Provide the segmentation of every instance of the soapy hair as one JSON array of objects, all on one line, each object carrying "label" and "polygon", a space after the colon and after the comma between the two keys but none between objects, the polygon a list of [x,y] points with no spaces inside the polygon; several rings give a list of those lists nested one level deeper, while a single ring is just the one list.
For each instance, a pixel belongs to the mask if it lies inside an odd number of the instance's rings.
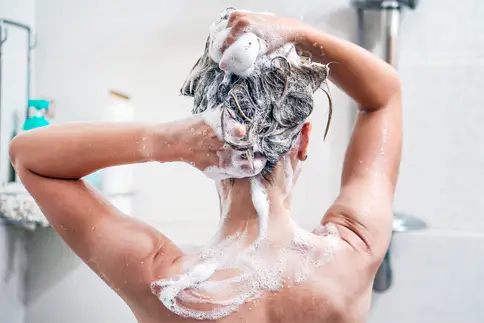
[{"label": "soapy hair", "polygon": [[[194,97],[193,113],[197,114],[209,109],[220,107],[228,113],[222,113],[222,118],[232,115],[238,122],[248,124],[248,132],[245,139],[236,143],[228,143],[234,148],[240,150],[252,149],[261,154],[268,160],[261,174],[267,179],[274,168],[283,156],[288,153],[293,146],[301,130],[304,123],[313,111],[313,95],[327,78],[328,70],[326,65],[303,60],[298,64],[291,64],[284,55],[272,57],[262,54],[257,58],[255,71],[246,77],[242,77],[224,72],[209,56],[210,39],[208,38],[204,53],[195,64],[181,89],[181,95]],[[331,108],[326,129],[326,134],[330,123],[331,113]]]}]

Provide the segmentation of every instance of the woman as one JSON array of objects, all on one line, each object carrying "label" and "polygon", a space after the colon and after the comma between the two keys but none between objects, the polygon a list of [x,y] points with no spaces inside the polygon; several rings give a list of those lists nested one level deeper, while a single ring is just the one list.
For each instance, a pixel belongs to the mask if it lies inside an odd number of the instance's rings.
[{"label": "woman", "polygon": [[[288,43],[294,43],[300,51],[310,54],[315,65],[294,70],[282,60],[267,71],[273,76],[243,83],[240,92],[232,91],[237,82],[224,83],[228,88],[219,91],[225,95],[204,100],[200,96],[216,78],[206,68],[214,73],[218,70],[200,60],[182,90],[183,94],[195,96],[196,115],[180,122],[156,125],[136,124],[75,124],[51,126],[21,134],[10,145],[11,159],[23,183],[35,199],[54,228],[72,249],[127,302],[139,322],[193,322],[199,320],[220,322],[364,322],[370,304],[372,281],[389,243],[391,232],[393,196],[399,167],[401,144],[401,95],[399,78],[393,69],[361,48],[293,20],[266,14],[231,11],[224,18],[231,31],[221,47],[221,53],[246,34],[251,32],[266,42],[271,52]],[[222,213],[221,227],[213,241],[196,253],[186,254],[157,230],[119,212],[103,197],[79,179],[90,173],[109,166],[151,161],[168,162],[181,160],[190,163],[217,181]],[[322,218],[320,226],[312,233],[302,231],[290,220],[290,190],[296,179],[300,164],[307,158],[307,148],[311,126],[304,119],[276,117],[274,111],[292,106],[288,102],[294,102],[298,110],[283,110],[283,116],[310,113],[313,103],[305,93],[315,90],[325,78],[329,61],[334,63],[328,76],[360,105],[360,110],[344,163],[340,195]],[[256,84],[270,84],[271,90],[258,92],[252,88]],[[260,106],[274,106],[270,114],[264,114]],[[259,94],[268,101],[251,102]],[[306,87],[297,88],[298,82],[305,82]]]}]

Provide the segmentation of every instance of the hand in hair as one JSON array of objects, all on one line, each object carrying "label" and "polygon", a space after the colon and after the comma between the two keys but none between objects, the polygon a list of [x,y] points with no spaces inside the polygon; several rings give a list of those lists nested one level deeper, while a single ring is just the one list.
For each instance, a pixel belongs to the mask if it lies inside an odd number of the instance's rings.
[{"label": "hand in hair", "polygon": [[[305,122],[312,112],[314,104],[313,95],[326,80],[328,73],[328,66],[306,60],[300,60],[291,45],[269,54],[260,53],[256,60],[251,74],[244,76],[227,73],[211,58],[210,53],[214,41],[209,34],[204,52],[190,72],[181,89],[181,94],[194,98],[193,114],[197,114],[202,112],[220,108],[234,115],[237,122],[247,125],[247,135],[236,143],[232,142],[231,146],[237,149],[245,149],[255,156],[261,155],[267,160],[262,175],[267,179],[282,157],[288,153],[295,145]],[[277,29],[265,28],[256,31],[266,18],[274,22],[279,21],[282,27],[285,19],[266,14],[254,14],[227,9],[222,14],[220,21],[231,19],[232,23],[232,37],[243,31],[240,26],[254,28],[253,32],[261,36]],[[289,21],[285,28],[278,29],[279,34],[285,41],[290,40],[292,32],[284,33],[285,29],[294,31],[298,28],[289,26]],[[234,17],[242,18],[242,23],[238,23]]]},{"label": "hand in hair", "polygon": [[221,49],[223,52],[243,34],[249,32],[253,33],[266,42],[269,52],[276,50],[288,43],[296,43],[299,36],[301,36],[304,30],[304,24],[297,20],[281,17],[268,13],[259,13],[237,10],[232,10],[230,14],[227,27],[232,28]]},{"label": "hand in hair", "polygon": [[[266,159],[258,155],[254,157],[249,151],[242,149],[235,149],[234,146],[246,136],[246,126],[235,121],[233,116],[225,110],[214,108],[179,122],[168,124],[171,141],[166,143],[166,136],[158,136],[155,129],[155,138],[161,138],[155,141],[154,151],[162,152],[163,149],[171,149],[179,161],[188,163],[200,170],[205,172],[208,177],[225,178],[241,178],[253,176],[261,172],[265,165]],[[222,118],[223,113],[228,114]]]}]

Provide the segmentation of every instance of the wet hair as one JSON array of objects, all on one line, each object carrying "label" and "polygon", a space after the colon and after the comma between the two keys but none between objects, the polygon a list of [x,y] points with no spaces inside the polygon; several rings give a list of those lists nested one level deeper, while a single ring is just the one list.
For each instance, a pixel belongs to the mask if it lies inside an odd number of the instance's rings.
[{"label": "wet hair", "polygon": [[[229,114],[239,122],[248,125],[248,132],[246,138],[240,142],[234,143],[227,142],[234,148],[240,150],[252,149],[266,157],[267,163],[261,174],[267,179],[274,168],[283,156],[288,153],[293,146],[305,122],[312,112],[314,103],[313,98],[314,92],[319,89],[328,76],[328,66],[302,59],[299,64],[291,64],[284,55],[272,57],[262,54],[257,58],[255,71],[245,78],[232,74],[226,74],[209,56],[210,38],[206,44],[204,53],[195,64],[181,89],[181,95],[194,97],[193,113],[197,114],[209,109],[220,107],[229,113],[222,113],[222,119]],[[331,114],[330,110],[325,136],[329,126]]]}]

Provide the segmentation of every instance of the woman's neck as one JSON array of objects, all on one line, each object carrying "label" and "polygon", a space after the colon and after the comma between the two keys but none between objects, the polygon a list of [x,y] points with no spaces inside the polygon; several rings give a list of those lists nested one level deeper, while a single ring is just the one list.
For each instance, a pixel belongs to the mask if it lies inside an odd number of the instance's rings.
[{"label": "woman's neck", "polygon": [[271,240],[278,240],[289,233],[292,229],[292,220],[290,214],[290,190],[288,193],[288,188],[292,186],[293,177],[284,176],[284,169],[279,169],[274,176],[274,180],[271,184],[259,176],[253,178],[224,180],[217,183],[217,186],[220,198],[222,229],[221,236],[226,237],[245,230],[250,240],[258,238],[263,238]]}]

